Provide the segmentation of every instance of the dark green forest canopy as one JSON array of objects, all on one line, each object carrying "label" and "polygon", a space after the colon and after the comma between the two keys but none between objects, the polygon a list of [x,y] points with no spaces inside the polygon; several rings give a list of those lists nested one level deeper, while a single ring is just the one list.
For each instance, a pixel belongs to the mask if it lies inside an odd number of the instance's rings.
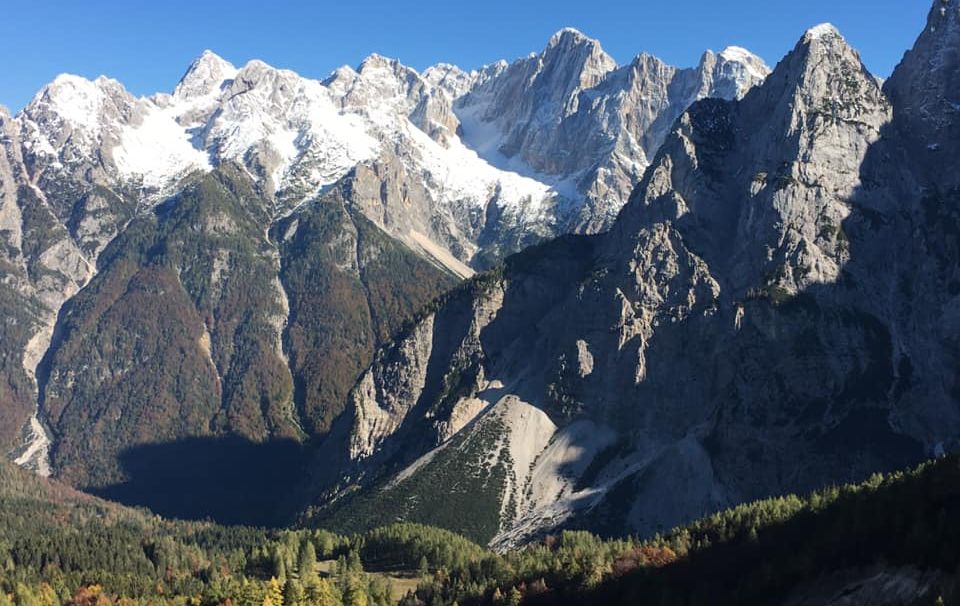
[{"label": "dark green forest canopy", "polygon": [[[790,495],[738,506],[653,539],[602,540],[588,533],[568,531],[518,551],[498,555],[449,531],[416,524],[398,524],[347,537],[322,530],[270,530],[247,527],[226,527],[206,522],[176,522],[104,501],[32,475],[9,464],[0,465],[0,600],[24,604],[188,604],[214,606],[220,604],[289,606],[395,603],[384,574],[406,575],[420,586],[402,598],[403,605],[505,604],[520,600],[533,604],[762,604],[833,572],[881,564],[893,568],[904,566],[944,573],[938,589],[946,602],[957,597],[954,582],[960,559],[960,458],[948,457],[906,472],[874,476],[862,484],[828,488],[805,497]],[[316,562],[337,561],[325,568]]]}]

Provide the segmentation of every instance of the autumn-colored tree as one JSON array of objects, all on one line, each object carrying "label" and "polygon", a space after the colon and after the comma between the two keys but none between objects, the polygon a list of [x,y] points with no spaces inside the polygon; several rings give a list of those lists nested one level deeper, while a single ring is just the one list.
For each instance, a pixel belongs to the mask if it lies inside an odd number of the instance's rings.
[{"label": "autumn-colored tree", "polygon": [[268,583],[267,590],[262,603],[263,606],[283,606],[283,588],[279,581],[276,577],[272,577]]},{"label": "autumn-colored tree", "polygon": [[307,599],[310,606],[339,606],[341,602],[330,582],[324,578],[319,578],[314,582],[306,587],[307,593]]},{"label": "autumn-colored tree", "polygon": [[99,585],[93,585],[79,588],[74,594],[70,602],[70,606],[109,606],[113,603],[108,596],[104,594],[102,587]]},{"label": "autumn-colored tree", "polygon": [[39,604],[42,606],[59,606],[61,602],[56,591],[49,583],[42,582],[35,593]]},{"label": "autumn-colored tree", "polygon": [[650,545],[646,545],[640,548],[640,561],[642,565],[651,566],[657,568],[663,567],[676,561],[677,557],[676,553],[668,547],[658,547]]}]

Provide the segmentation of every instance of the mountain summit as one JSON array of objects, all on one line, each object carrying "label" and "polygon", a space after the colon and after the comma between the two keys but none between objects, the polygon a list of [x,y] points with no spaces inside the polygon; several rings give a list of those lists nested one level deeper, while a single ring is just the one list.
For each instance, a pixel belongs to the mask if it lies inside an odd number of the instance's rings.
[{"label": "mountain summit", "polygon": [[235,77],[237,70],[233,65],[209,50],[205,50],[191,65],[178,84],[174,92],[175,97],[186,99],[209,96],[217,92],[225,81]]}]

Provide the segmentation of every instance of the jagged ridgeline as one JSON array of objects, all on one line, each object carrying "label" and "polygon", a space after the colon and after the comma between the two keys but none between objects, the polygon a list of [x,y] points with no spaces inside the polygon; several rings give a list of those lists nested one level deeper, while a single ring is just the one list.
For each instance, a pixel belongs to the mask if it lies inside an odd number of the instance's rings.
[{"label": "jagged ridgeline", "polygon": [[491,267],[513,252],[567,231],[598,231],[609,225],[678,115],[698,98],[740,98],[770,71],[759,58],[738,47],[706,53],[696,68],[676,69],[646,54],[622,67],[581,32],[563,29],[538,54],[468,72],[443,63],[421,73],[376,54],[319,82],[254,60],[239,69],[207,50],[193,63],[173,92],[136,99],[117,80],[61,75],[14,116],[0,110],[0,303],[5,319],[0,332],[0,442],[18,463],[82,486],[180,515],[208,514],[255,521],[225,507],[214,486],[249,504],[258,482],[286,493],[304,458],[299,446],[327,435],[372,356],[419,308],[477,269]]},{"label": "jagged ridgeline", "polygon": [[871,75],[836,27],[826,24],[809,29],[763,82],[737,100],[703,99],[678,118],[613,227],[604,234],[571,236],[525,250],[448,297],[377,355],[351,395],[338,450],[350,453],[337,481],[316,499],[312,522],[360,529],[384,515],[396,520],[437,521],[497,548],[515,547],[556,528],[585,528],[613,536],[632,531],[647,536],[744,500],[860,479],[960,447],[960,384],[958,380],[960,253],[957,240],[956,148],[960,117],[952,100],[960,98],[960,1],[937,0],[917,43],[886,83]]}]

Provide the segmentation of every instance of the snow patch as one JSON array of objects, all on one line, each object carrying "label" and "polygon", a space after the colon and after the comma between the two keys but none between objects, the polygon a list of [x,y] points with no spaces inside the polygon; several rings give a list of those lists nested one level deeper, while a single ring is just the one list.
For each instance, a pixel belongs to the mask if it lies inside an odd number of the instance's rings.
[{"label": "snow patch", "polygon": [[74,126],[90,131],[96,130],[99,126],[99,117],[104,99],[104,93],[96,83],[79,76],[68,74],[61,74],[49,85],[39,93],[34,102],[48,102],[51,108],[60,118]]},{"label": "snow patch", "polygon": [[766,66],[762,59],[748,50],[738,46],[729,46],[720,52],[718,56],[725,61],[741,64],[750,76],[757,81],[764,81],[769,74],[769,70]]},{"label": "snow patch", "polygon": [[114,160],[121,175],[126,178],[141,177],[145,188],[161,188],[173,178],[195,170],[208,171],[212,169],[208,155],[192,146],[190,134],[176,120],[177,108],[161,109],[149,102],[144,102],[145,111],[140,124],[135,126],[126,126],[121,130],[120,142],[113,150]]},{"label": "snow patch", "polygon": [[591,40],[587,36],[577,29],[572,27],[565,27],[553,34],[548,43],[548,47],[555,47],[566,37],[571,37],[574,43],[579,43],[584,41]]},{"label": "snow patch", "polygon": [[817,40],[826,37],[835,36],[840,37],[840,32],[832,23],[822,23],[811,28],[806,32],[805,37],[806,40]]},{"label": "snow patch", "polygon": [[485,104],[480,103],[458,109],[457,116],[461,123],[463,133],[458,142],[490,167],[503,174],[514,175],[528,183],[530,188],[537,191],[538,196],[549,196],[576,199],[580,196],[576,189],[577,175],[567,179],[561,179],[539,173],[517,157],[507,157],[500,150],[504,144],[506,137],[495,122],[487,121],[481,116]]}]

